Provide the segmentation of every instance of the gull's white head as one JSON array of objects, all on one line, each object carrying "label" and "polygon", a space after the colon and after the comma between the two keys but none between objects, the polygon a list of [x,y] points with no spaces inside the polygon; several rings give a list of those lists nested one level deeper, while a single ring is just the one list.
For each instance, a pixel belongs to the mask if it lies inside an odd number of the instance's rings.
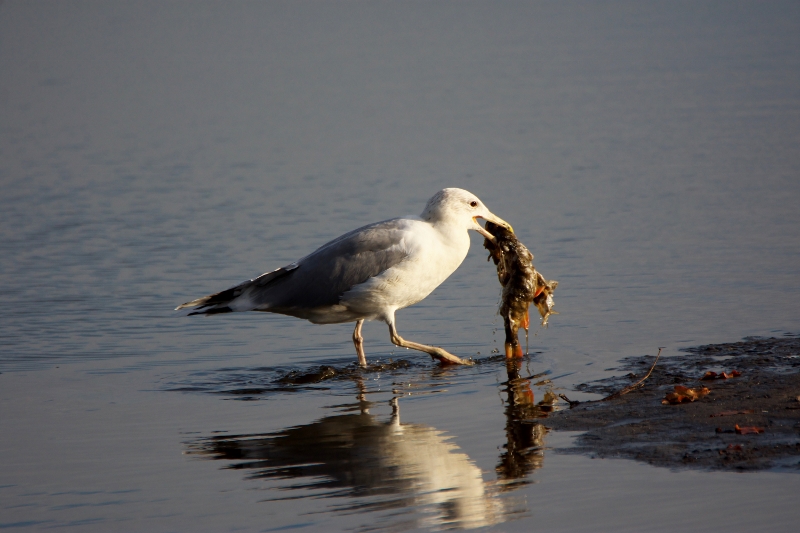
[{"label": "gull's white head", "polygon": [[488,209],[478,197],[466,190],[457,188],[446,188],[436,193],[428,202],[421,215],[423,220],[433,223],[442,223],[462,225],[467,229],[475,230],[488,239],[494,241],[494,237],[477,222],[477,218],[483,218],[507,229],[513,232],[511,225],[495,215]]}]

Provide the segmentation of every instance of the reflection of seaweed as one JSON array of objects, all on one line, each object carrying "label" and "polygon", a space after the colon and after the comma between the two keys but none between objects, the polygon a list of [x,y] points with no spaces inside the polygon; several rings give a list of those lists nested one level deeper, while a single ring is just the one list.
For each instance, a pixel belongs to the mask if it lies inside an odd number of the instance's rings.
[{"label": "reflection of seaweed", "polygon": [[500,479],[506,481],[519,480],[543,465],[544,453],[544,439],[547,429],[535,420],[546,417],[551,408],[547,404],[548,398],[537,406],[534,402],[534,394],[530,387],[530,378],[520,378],[520,362],[515,360],[506,361],[508,379],[506,388],[507,400],[505,408],[507,442],[496,469]]},{"label": "reflection of seaweed", "polygon": [[397,399],[392,400],[393,414],[387,423],[378,420],[368,412],[373,403],[365,400],[362,384],[357,404],[342,406],[359,413],[329,416],[307,425],[292,427],[276,433],[207,437],[188,444],[189,453],[207,458],[233,461],[227,468],[249,471],[248,479],[276,480],[281,490],[312,490],[306,497],[322,498],[345,497],[355,499],[336,510],[364,512],[416,507],[426,516],[420,524],[412,520],[408,527],[448,527],[471,528],[490,525],[503,519],[502,504],[485,486],[480,470],[446,435],[432,427],[400,423]]}]

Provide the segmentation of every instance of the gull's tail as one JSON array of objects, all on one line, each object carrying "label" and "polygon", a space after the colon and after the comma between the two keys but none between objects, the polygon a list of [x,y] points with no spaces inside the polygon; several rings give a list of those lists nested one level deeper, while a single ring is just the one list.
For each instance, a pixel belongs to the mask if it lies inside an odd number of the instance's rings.
[{"label": "gull's tail", "polygon": [[202,314],[208,315],[231,312],[235,311],[228,305],[241,295],[242,290],[253,281],[247,281],[235,287],[213,294],[202,297],[182,304],[174,309],[177,311],[183,311],[182,315],[187,316]]},{"label": "gull's tail", "polygon": [[223,291],[205,296],[182,304],[175,308],[176,311],[182,311],[181,315],[185,316],[200,315],[210,315],[224,313],[255,310],[259,305],[254,296],[263,290],[265,286],[295,269],[297,265],[293,264],[264,274],[254,279],[243,282],[236,286]]}]

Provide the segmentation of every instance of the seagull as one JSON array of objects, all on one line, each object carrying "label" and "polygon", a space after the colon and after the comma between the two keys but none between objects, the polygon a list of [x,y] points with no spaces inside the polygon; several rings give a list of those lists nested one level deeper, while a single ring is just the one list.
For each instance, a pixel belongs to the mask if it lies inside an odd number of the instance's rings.
[{"label": "seagull", "polygon": [[187,315],[209,315],[232,312],[255,311],[278,313],[308,320],[316,324],[356,322],[352,338],[361,368],[367,366],[361,331],[365,320],[381,320],[388,324],[391,342],[395,345],[424,352],[444,364],[470,364],[442,348],[409,341],[400,336],[396,329],[395,312],[423,300],[455,271],[467,255],[470,245],[468,230],[474,230],[493,242],[495,238],[477,222],[481,218],[513,231],[509,224],[491,212],[474,194],[460,188],[446,188],[438,192],[429,200],[420,216],[395,218],[367,225],[340,236],[299,260],[228,289],[187,302],[175,308]]}]

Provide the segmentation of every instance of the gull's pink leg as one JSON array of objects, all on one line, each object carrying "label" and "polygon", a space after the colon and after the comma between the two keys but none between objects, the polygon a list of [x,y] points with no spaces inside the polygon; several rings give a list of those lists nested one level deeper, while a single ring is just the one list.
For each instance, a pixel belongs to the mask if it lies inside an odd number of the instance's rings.
[{"label": "gull's pink leg", "polygon": [[363,338],[361,334],[361,331],[364,321],[363,319],[357,321],[352,337],[358,357],[359,364],[362,368],[366,368],[367,364],[365,354],[363,347]]},{"label": "gull's pink leg", "polygon": [[443,364],[460,364],[469,365],[474,363],[463,360],[441,348],[417,343],[404,340],[397,332],[393,322],[388,322],[390,333],[392,343],[398,346],[412,349],[428,353],[433,358],[437,359]]}]

